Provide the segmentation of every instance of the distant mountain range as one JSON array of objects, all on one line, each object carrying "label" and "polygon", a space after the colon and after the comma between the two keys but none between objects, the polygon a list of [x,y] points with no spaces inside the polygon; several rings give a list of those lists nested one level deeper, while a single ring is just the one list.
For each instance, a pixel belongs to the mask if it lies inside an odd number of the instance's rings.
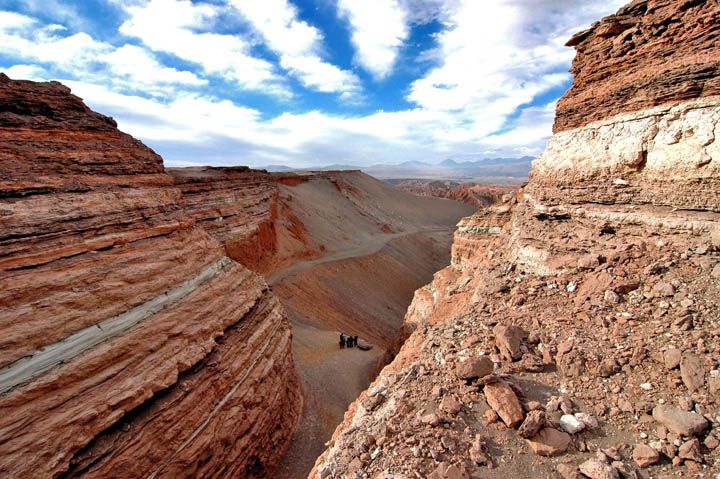
[{"label": "distant mountain range", "polygon": [[493,158],[461,162],[451,159],[445,160],[438,164],[432,164],[416,160],[393,164],[377,164],[365,167],[356,165],[342,164],[336,164],[305,168],[294,168],[284,165],[269,165],[260,168],[275,172],[310,171],[349,170],[360,170],[379,179],[429,179],[467,181],[484,184],[515,185],[525,182],[528,177],[534,157],[526,156],[518,158]]}]

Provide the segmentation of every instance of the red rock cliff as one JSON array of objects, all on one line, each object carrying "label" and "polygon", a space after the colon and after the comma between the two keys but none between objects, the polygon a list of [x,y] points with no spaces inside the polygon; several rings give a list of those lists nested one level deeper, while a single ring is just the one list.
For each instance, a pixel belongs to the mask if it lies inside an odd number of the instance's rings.
[{"label": "red rock cliff", "polygon": [[574,128],[621,113],[635,112],[660,105],[720,94],[720,59],[717,55],[717,44],[720,39],[720,7],[717,0],[636,0],[586,30],[575,35],[566,45],[576,47],[577,52],[571,71],[574,75],[573,85],[558,103],[555,125],[556,132]]},{"label": "red rock cliff", "polygon": [[164,170],[161,158],[140,142],[118,131],[113,120],[92,112],[62,84],[13,81],[0,74],[0,397],[0,475],[6,477],[248,477],[258,475],[281,454],[294,428],[302,402],[290,352],[290,328],[282,310],[262,278],[227,257],[221,245],[180,208],[181,194]]},{"label": "red rock cliff", "polygon": [[254,170],[247,167],[206,167],[169,168],[168,173],[172,176],[176,186],[182,191],[184,210],[224,246],[228,256],[255,271],[265,275],[300,260],[318,256],[320,252],[311,235],[281,193],[285,186],[295,186],[307,182],[309,178],[318,179],[328,175],[324,172],[302,176],[291,174],[272,174],[262,170]]},{"label": "red rock cliff", "polygon": [[557,133],[552,137],[545,152],[533,165],[532,181],[526,191],[542,203],[547,205],[563,203],[648,204],[659,206],[720,211],[720,143],[717,126],[720,115],[720,5],[716,0],[698,1],[647,0],[634,2],[571,40],[578,52],[572,70],[576,76],[572,87],[559,102],[555,128]]}]

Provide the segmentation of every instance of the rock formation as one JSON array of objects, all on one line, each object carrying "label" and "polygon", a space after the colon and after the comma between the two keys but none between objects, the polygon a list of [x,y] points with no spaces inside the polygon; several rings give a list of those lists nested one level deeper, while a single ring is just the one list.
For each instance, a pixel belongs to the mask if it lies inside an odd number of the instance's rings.
[{"label": "rock formation", "polygon": [[182,209],[181,194],[164,170],[161,158],[140,142],[118,131],[112,119],[93,112],[61,84],[13,81],[0,74],[0,310],[0,476],[9,477],[243,477],[259,475],[280,456],[292,434],[302,402],[290,350],[291,332],[283,311],[263,279],[226,256],[223,247]]},{"label": "rock formation", "polygon": [[451,266],[437,273],[432,283],[418,290],[405,318],[406,340],[398,355],[348,410],[310,477],[362,476],[375,478],[564,477],[713,477],[720,472],[720,207],[720,127],[718,81],[720,6],[717,1],[637,0],[571,40],[578,50],[573,87],[558,104],[556,133],[534,166],[529,184],[508,201],[463,220],[456,233]]},{"label": "rock formation", "polygon": [[173,177],[175,184],[182,192],[184,210],[216,239],[224,245],[228,256],[249,268],[258,271],[264,270],[269,260],[277,254],[277,237],[275,226],[278,204],[278,186],[271,174],[243,167],[195,167],[191,168],[167,168],[168,173]]},{"label": "rock formation", "polygon": [[423,196],[431,196],[450,199],[472,205],[479,208],[488,207],[502,200],[503,196],[515,192],[517,188],[509,186],[497,186],[485,185],[468,182],[460,182],[445,180],[426,180],[414,179],[412,180],[386,180],[386,182],[411,193]]}]

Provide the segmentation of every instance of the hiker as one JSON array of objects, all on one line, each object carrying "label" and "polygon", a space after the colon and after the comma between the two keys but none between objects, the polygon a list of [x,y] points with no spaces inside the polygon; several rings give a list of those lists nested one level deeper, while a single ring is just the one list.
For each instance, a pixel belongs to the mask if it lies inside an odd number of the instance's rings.
[{"label": "hiker", "polygon": [[[339,342],[340,349],[344,349],[346,345],[346,337],[341,332]],[[350,338],[348,336],[348,344]]]},{"label": "hiker", "polygon": [[348,348],[352,348],[353,347],[352,340],[353,337],[352,336],[348,336],[347,339],[347,346]]},{"label": "hiker", "polygon": [[353,336],[353,346],[356,347],[357,347],[358,343],[358,336]]}]

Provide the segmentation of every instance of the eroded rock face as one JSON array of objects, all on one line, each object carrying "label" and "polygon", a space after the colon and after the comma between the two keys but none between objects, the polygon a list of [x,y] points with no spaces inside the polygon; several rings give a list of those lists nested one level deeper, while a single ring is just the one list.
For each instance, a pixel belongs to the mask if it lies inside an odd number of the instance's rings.
[{"label": "eroded rock face", "polygon": [[182,210],[180,193],[164,170],[161,158],[140,142],[118,131],[113,120],[93,112],[61,84],[13,81],[0,74],[0,304],[0,475],[7,477],[243,477],[257,475],[283,452],[294,427],[302,402],[290,350],[290,332],[287,318],[261,278],[226,256],[222,246]]},{"label": "eroded rock face", "polygon": [[173,178],[175,184],[182,192],[184,210],[216,239],[225,246],[228,256],[253,270],[261,270],[276,253],[277,243],[274,220],[277,216],[278,191],[277,184],[271,175],[263,171],[252,170],[246,167],[194,167],[190,168],[168,168],[168,172]]},{"label": "eroded rock face", "polygon": [[[720,176],[717,141],[720,125],[718,86],[720,7],[717,1],[636,1],[572,41],[579,47],[574,86],[558,107],[557,131],[544,154],[534,164],[530,182],[513,198],[461,221],[456,233],[452,265],[436,274],[432,283],[417,291],[405,321],[412,333],[394,361],[385,368],[372,386],[382,385],[385,407],[370,411],[353,404],[315,469],[341,475],[355,455],[365,474],[429,475],[440,461],[453,464],[470,475],[525,478],[554,475],[561,468],[565,477],[642,477],[641,464],[652,477],[693,476],[720,473],[717,459],[718,409],[716,380],[719,374],[720,283],[713,273],[720,262]],[[495,410],[499,403],[483,389],[499,379],[515,393],[523,411],[533,411],[532,428],[501,420]],[[488,357],[496,364],[492,376],[469,381],[453,372],[470,357]],[[453,395],[464,407],[455,417],[440,416],[433,427],[415,418],[437,409],[444,395]],[[515,354],[493,338],[508,323],[527,331]],[[380,446],[368,459],[354,449],[359,430],[372,433]],[[473,459],[477,441],[495,445],[481,462]],[[655,464],[656,455],[639,447],[635,462],[631,453],[641,441],[661,453],[663,467]]]},{"label": "eroded rock face", "polygon": [[639,0],[633,2],[584,31],[577,34],[568,42],[568,46],[575,46],[577,53],[571,71],[574,75],[573,85],[558,103],[555,125],[556,132],[577,128],[591,122],[608,118],[620,113],[635,112],[663,104],[674,103],[720,94],[720,60],[716,54],[717,42],[717,26],[720,21],[720,9],[717,0]]},{"label": "eroded rock face", "polygon": [[599,120],[579,128],[559,132],[551,138],[543,155],[534,163],[531,182],[524,192],[546,207],[596,202],[611,205],[647,204],[690,209],[720,211],[720,137],[718,130],[720,119],[720,96],[706,96],[697,100],[661,106]]}]

